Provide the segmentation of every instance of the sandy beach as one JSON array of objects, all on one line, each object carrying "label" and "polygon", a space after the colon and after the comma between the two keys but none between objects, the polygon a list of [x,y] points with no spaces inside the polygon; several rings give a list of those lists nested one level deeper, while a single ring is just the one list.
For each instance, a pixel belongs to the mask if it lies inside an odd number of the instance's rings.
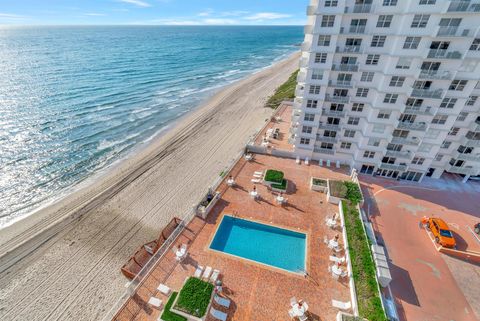
[{"label": "sandy beach", "polygon": [[174,216],[182,217],[204,194],[207,187],[217,179],[220,173],[245,145],[248,140],[265,122],[273,112],[263,107],[266,100],[298,67],[299,54],[294,54],[289,58],[233,84],[221,90],[198,108],[176,123],[173,128],[134,155],[127,159],[89,186],[70,195],[60,201],[5,229],[0,232],[0,287],[0,320],[100,320],[125,290],[126,279],[119,269],[141,244],[157,238],[160,230]]}]

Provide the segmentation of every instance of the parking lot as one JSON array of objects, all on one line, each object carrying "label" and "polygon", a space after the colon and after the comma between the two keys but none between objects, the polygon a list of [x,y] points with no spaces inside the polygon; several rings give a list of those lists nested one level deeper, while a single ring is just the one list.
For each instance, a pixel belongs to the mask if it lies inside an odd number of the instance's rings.
[{"label": "parking lot", "polygon": [[421,184],[380,178],[369,176],[360,176],[361,181],[366,200],[365,209],[370,215],[379,243],[384,244],[387,250],[393,279],[391,287],[400,317],[404,320],[441,321],[480,320],[480,266],[438,252],[426,232],[419,223],[423,216],[442,218],[450,226],[458,245],[458,249],[480,252],[480,242],[473,233],[473,225],[480,221],[479,203],[480,185],[477,181],[464,184],[457,178],[449,177],[440,180],[426,179]]}]

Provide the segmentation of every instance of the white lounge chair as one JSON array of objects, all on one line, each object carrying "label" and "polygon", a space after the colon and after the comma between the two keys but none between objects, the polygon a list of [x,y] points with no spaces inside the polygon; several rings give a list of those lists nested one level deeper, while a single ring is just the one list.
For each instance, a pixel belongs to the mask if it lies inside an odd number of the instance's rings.
[{"label": "white lounge chair", "polygon": [[258,178],[262,178],[263,176],[263,174],[255,174],[254,172],[253,177]]},{"label": "white lounge chair", "polygon": [[194,275],[194,277],[200,278],[202,274],[203,270],[203,266],[198,265],[196,268]]},{"label": "white lounge chair", "polygon": [[157,290],[164,294],[168,296],[171,290],[169,287],[164,284],[160,284],[157,288]]},{"label": "white lounge chair", "polygon": [[322,167],[323,165],[323,159],[319,159],[319,166]]},{"label": "white lounge chair", "polygon": [[260,179],[251,179],[251,182],[255,184],[258,184],[262,182],[262,180]]},{"label": "white lounge chair", "polygon": [[259,175],[263,175],[263,172],[261,171],[255,171],[254,174]]},{"label": "white lounge chair", "polygon": [[215,302],[220,305],[226,308],[229,308],[231,301],[229,299],[220,297],[221,296],[215,295],[214,298]]},{"label": "white lounge chair", "polygon": [[331,161],[329,160],[326,161],[326,166],[329,167],[331,166]]},{"label": "white lounge chair", "polygon": [[309,159],[310,158],[306,157],[304,163],[306,164],[304,165],[309,165]]},{"label": "white lounge chair", "polygon": [[217,310],[212,307],[210,310],[210,313],[215,319],[223,321],[227,321],[226,320],[228,316],[226,313],[222,312]]},{"label": "white lounge chair", "polygon": [[212,271],[212,267],[208,266],[207,266],[204,272],[202,278],[203,276],[203,278],[208,280],[208,278],[209,278]]},{"label": "white lounge chair", "polygon": [[346,302],[339,301],[337,300],[333,300],[332,298],[332,306],[339,309],[344,310],[349,310],[351,307],[351,303],[350,301]]},{"label": "white lounge chair", "polygon": [[220,273],[220,271],[216,269],[214,270],[213,271],[213,272],[210,278],[210,282],[214,283],[215,282],[216,282]]},{"label": "white lounge chair", "polygon": [[300,164],[300,158],[298,155],[296,158],[296,164]]},{"label": "white lounge chair", "polygon": [[293,309],[290,309],[288,312],[291,319],[294,319],[296,316],[295,311],[294,313]]},{"label": "white lounge chair", "polygon": [[329,260],[336,263],[344,263],[345,261],[345,257],[341,257],[341,258],[334,256],[329,256]]},{"label": "white lounge chair", "polygon": [[148,303],[154,307],[159,308],[160,308],[162,304],[162,300],[159,299],[155,297],[151,297],[148,302]]}]

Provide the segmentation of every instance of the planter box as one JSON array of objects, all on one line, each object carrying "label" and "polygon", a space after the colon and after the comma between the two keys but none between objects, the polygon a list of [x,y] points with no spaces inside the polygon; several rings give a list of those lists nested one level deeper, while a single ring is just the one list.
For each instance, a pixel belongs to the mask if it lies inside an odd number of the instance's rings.
[{"label": "planter box", "polygon": [[[321,193],[327,193],[328,191],[328,181],[323,179],[312,177],[310,182],[310,186],[311,190],[323,192]],[[320,180],[325,182],[325,186],[321,185],[316,185],[314,184],[314,180]]]},{"label": "planter box", "polygon": [[341,312],[338,312],[336,317],[336,321],[367,321],[369,320],[359,317],[355,317],[354,315],[343,312],[339,311]]},{"label": "planter box", "polygon": [[[209,314],[213,299],[214,294],[215,296],[215,291],[212,291],[211,297],[210,298],[210,302],[208,306],[205,314],[202,318],[196,317],[185,312],[178,310],[173,307],[175,307],[180,296],[180,290],[179,293],[176,298],[171,307],[170,311],[187,318],[188,321],[203,321],[208,318],[207,317]],[[189,278],[188,276],[183,283],[185,284]]]},{"label": "planter box", "polygon": [[217,190],[214,195],[212,200],[211,200],[207,206],[202,205],[200,204],[207,200],[207,195],[203,198],[201,203],[197,206],[197,216],[201,217],[205,220],[211,210],[215,205],[220,198],[220,194]]},{"label": "planter box", "polygon": [[272,191],[285,193],[287,191],[288,187],[288,182],[287,182],[285,190],[280,189],[276,188],[275,188],[270,185]]}]

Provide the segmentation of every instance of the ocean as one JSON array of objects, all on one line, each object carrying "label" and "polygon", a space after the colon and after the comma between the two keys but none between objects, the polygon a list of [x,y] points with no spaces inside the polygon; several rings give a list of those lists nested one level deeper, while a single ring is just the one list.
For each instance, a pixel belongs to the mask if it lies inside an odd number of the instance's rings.
[{"label": "ocean", "polygon": [[0,27],[0,229],[25,216],[43,205],[63,195],[83,181],[124,157],[135,147],[147,143],[176,119],[192,110],[221,87],[262,69],[298,50],[303,38],[303,28],[294,26],[203,26],[129,26],[93,27]]}]

